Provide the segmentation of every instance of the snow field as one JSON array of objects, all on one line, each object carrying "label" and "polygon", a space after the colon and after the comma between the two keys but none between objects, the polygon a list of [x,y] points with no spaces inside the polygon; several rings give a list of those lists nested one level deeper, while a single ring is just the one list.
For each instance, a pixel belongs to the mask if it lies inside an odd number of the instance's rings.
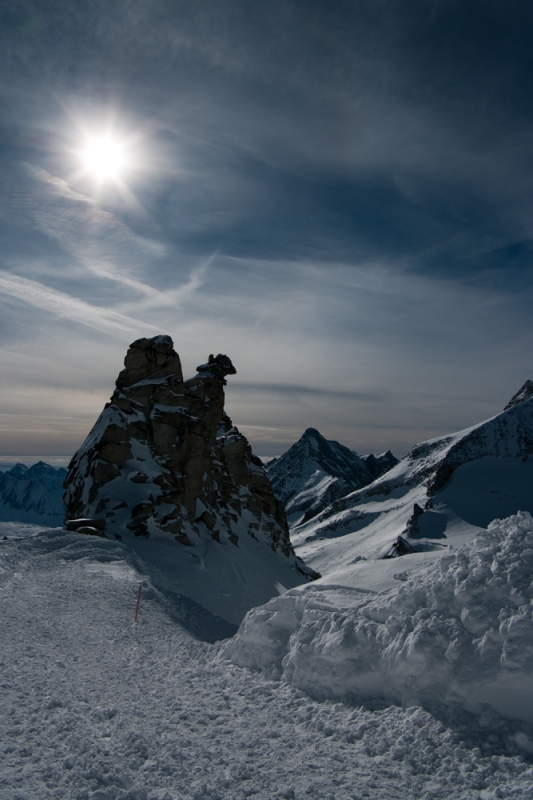
[{"label": "snow field", "polygon": [[[273,681],[235,665],[220,657],[224,644],[210,645],[193,638],[178,620],[187,611],[155,591],[137,559],[121,543],[53,531],[23,540],[0,543],[0,596],[2,625],[0,679],[2,694],[0,797],[4,800],[231,800],[245,798],[323,798],[327,800],[442,798],[490,800],[497,797],[531,798],[533,770],[518,752],[520,741],[528,747],[526,730],[495,719],[475,730],[466,714],[449,727],[422,708],[317,701],[288,684]],[[133,623],[138,583],[144,583],[138,624]],[[515,754],[508,749],[513,735]]]}]

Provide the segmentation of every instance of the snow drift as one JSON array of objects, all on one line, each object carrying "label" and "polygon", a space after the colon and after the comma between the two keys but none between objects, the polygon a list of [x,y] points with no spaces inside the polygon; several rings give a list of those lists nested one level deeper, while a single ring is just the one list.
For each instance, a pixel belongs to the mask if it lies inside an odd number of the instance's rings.
[{"label": "snow drift", "polygon": [[224,654],[236,664],[265,672],[317,697],[364,697],[381,698],[406,705],[445,703],[458,703],[474,713],[487,704],[501,716],[533,723],[533,518],[523,511],[503,521],[496,520],[478,534],[475,541],[445,555],[413,579],[380,594],[339,586],[311,585],[302,590],[294,589],[247,614],[236,636],[225,645]]}]

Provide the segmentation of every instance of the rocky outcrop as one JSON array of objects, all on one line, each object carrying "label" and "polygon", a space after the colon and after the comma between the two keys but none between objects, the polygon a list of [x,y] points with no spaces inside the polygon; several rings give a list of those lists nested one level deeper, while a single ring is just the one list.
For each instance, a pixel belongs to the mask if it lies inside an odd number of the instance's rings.
[{"label": "rocky outcrop", "polygon": [[383,475],[399,463],[399,459],[394,456],[392,452],[389,450],[379,455],[369,454],[369,455],[361,457],[365,464],[371,476],[372,480],[374,480]]},{"label": "rocky outcrop", "polygon": [[317,577],[295,555],[290,542],[284,510],[274,495],[261,461],[253,455],[249,444],[224,411],[224,378],[236,372],[229,358],[220,354],[198,367],[195,377],[184,381],[179,357],[169,336],[139,339],[130,346],[112,396],[85,442],[71,461],[65,483],[68,527],[89,534],[93,530],[115,538],[164,537],[174,541],[177,548],[190,548],[204,540],[239,547],[244,537],[251,538],[289,562],[305,578]]}]

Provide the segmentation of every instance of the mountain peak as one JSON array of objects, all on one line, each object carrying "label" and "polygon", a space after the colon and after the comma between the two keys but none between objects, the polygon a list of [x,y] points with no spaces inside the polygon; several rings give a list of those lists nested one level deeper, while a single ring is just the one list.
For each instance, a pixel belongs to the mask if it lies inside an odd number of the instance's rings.
[{"label": "mountain peak", "polygon": [[520,403],[533,397],[533,381],[527,380],[520,389],[511,399],[507,404],[503,410],[507,410],[519,404]]},{"label": "mountain peak", "polygon": [[303,436],[302,434],[302,438],[307,437],[311,437],[320,439],[324,439],[326,437],[323,437],[317,429],[310,427],[305,430]]},{"label": "mountain peak", "polygon": [[267,471],[275,493],[279,500],[284,504],[292,522],[313,516],[336,499],[369,483],[396,464],[397,460],[390,453],[379,457],[371,456],[363,458],[353,451],[336,441],[327,439],[317,430],[311,427],[306,429],[299,440],[283,455],[267,466]]}]

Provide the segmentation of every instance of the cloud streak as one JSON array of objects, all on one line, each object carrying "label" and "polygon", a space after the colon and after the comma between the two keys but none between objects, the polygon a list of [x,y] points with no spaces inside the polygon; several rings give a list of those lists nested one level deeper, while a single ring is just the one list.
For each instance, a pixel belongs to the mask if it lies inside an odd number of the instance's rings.
[{"label": "cloud streak", "polygon": [[13,275],[2,271],[0,275],[0,288],[5,294],[36,308],[43,310],[63,319],[67,319],[127,342],[131,337],[141,332],[150,335],[154,335],[159,332],[156,327],[116,312],[91,305],[75,297],[32,280]]}]

